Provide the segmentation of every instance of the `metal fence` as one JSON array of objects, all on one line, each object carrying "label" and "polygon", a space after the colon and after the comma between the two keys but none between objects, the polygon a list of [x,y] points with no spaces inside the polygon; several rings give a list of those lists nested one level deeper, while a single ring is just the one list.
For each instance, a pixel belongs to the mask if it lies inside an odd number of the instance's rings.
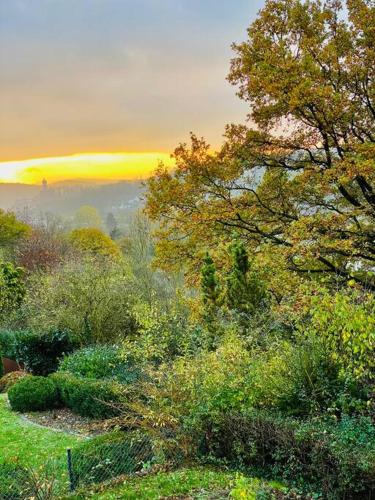
[{"label": "metal fence", "polygon": [[40,467],[34,467],[25,466],[18,462],[0,463],[0,500],[52,500],[57,499],[67,492],[69,483],[65,460],[61,456],[61,459],[55,460],[49,460]]},{"label": "metal fence", "polygon": [[155,461],[155,454],[153,444],[148,436],[140,433],[131,433],[122,435],[118,434],[113,439],[111,435],[105,435],[98,439],[84,443],[76,448],[67,450],[67,465],[70,491],[74,491],[79,487],[104,482],[122,475],[129,475],[150,468]]},{"label": "metal fence", "polygon": [[0,465],[0,500],[53,500],[65,497],[70,493],[88,488],[94,485],[120,477],[152,470],[155,465],[166,461],[173,462],[170,456],[166,458],[150,437],[143,433],[137,432],[117,432],[103,435],[86,441],[71,449],[67,449],[65,457],[61,457],[57,460],[51,460],[38,469],[29,468],[16,463]]}]

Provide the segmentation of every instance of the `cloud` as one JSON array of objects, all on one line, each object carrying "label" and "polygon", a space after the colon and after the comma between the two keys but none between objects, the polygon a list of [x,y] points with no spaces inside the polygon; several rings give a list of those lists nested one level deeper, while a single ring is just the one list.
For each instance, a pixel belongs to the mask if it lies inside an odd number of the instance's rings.
[{"label": "cloud", "polygon": [[1,0],[0,25],[0,160],[64,154],[92,150],[114,151],[129,150],[155,150],[169,151],[192,130],[208,136],[209,140],[218,143],[226,122],[243,121],[247,111],[246,106],[237,99],[234,91],[224,79],[229,69],[230,44],[236,37],[243,38],[250,19],[264,1],[238,0],[63,0]]}]

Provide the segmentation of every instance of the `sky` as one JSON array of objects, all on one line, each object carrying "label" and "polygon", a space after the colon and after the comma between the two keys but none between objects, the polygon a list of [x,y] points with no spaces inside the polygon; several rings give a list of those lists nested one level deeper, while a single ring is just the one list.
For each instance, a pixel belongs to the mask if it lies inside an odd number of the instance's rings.
[{"label": "sky", "polygon": [[206,137],[213,147],[219,146],[226,122],[244,122],[248,108],[235,94],[235,89],[226,81],[232,52],[230,43],[246,39],[246,30],[265,0],[0,0],[0,181],[40,182],[44,176],[53,181],[73,177],[122,178],[146,175],[180,143],[188,140],[190,130]]}]

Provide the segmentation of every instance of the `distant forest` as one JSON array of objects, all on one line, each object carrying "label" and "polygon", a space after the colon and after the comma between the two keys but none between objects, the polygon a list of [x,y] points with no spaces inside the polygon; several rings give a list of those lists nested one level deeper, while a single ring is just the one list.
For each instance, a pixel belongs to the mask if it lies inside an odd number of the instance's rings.
[{"label": "distant forest", "polygon": [[70,217],[81,205],[92,205],[104,216],[107,212],[124,212],[136,210],[143,205],[142,199],[143,187],[141,181],[123,181],[114,183],[100,184],[85,181],[70,183],[59,183],[44,187],[40,185],[14,184],[0,184],[0,208],[7,210],[13,210],[20,214],[24,212],[31,214],[51,213],[64,217]]}]

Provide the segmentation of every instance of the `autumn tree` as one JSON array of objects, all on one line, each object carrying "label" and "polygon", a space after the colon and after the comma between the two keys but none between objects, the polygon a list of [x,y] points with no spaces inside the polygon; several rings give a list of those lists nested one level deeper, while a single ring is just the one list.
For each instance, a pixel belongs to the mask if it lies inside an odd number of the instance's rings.
[{"label": "autumn tree", "polygon": [[28,236],[22,240],[16,251],[16,259],[18,264],[29,272],[40,271],[45,271],[53,269],[61,263],[69,252],[69,247],[65,237],[61,235],[42,227],[38,228],[34,228]]},{"label": "autumn tree", "polygon": [[30,232],[30,227],[26,224],[18,220],[15,214],[11,212],[6,212],[0,209],[0,247],[7,248],[15,245],[16,243]]},{"label": "autumn tree", "polygon": [[229,239],[235,230],[258,257],[269,259],[292,274],[306,276],[323,275],[344,281],[352,280],[374,290],[375,235],[375,6],[371,0],[347,0],[344,6],[338,1],[268,0],[249,30],[247,41],[233,46],[235,54],[228,80],[238,87],[238,96],[248,103],[251,126],[231,125],[227,127],[225,143],[218,153],[211,153],[205,141],[192,135],[191,145],[182,144],[175,151],[176,170],[171,173],[161,165],[149,183],[147,210],[151,217],[160,221],[159,254],[162,263],[172,263],[177,256],[192,264],[199,248],[216,245],[220,238]]},{"label": "autumn tree", "polygon": [[74,248],[84,254],[95,257],[106,257],[114,259],[120,257],[121,253],[119,248],[113,240],[107,235],[98,229],[96,228],[80,228],[82,229],[77,229],[71,232],[69,239]]}]

